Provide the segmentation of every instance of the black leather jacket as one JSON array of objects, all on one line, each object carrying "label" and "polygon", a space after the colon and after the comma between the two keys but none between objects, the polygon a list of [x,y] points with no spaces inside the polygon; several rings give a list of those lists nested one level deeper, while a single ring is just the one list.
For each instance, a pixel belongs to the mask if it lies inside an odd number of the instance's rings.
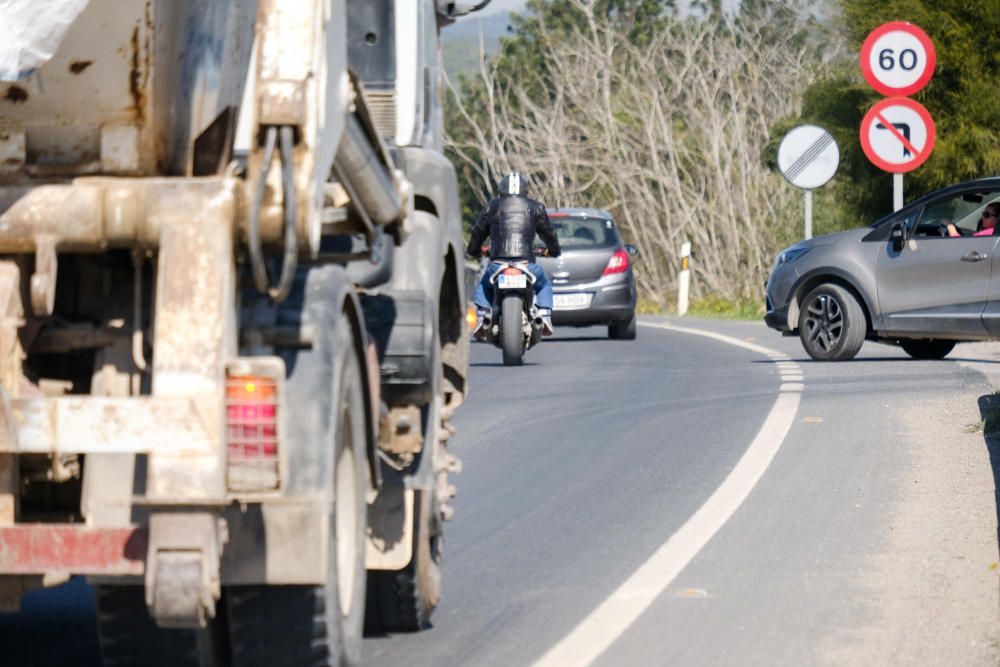
[{"label": "black leather jacket", "polygon": [[544,206],[540,203],[522,195],[504,195],[492,200],[479,216],[472,230],[466,253],[473,258],[480,258],[482,245],[488,233],[490,240],[490,258],[496,260],[521,260],[534,261],[533,242],[536,231],[545,243],[551,257],[558,256],[561,252],[559,243]]}]

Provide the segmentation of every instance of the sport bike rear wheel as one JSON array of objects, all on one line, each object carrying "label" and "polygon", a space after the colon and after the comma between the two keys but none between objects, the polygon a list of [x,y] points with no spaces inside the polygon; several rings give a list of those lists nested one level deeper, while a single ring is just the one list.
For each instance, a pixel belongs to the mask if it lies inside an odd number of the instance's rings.
[{"label": "sport bike rear wheel", "polygon": [[502,311],[501,316],[501,347],[503,354],[503,364],[509,366],[523,365],[525,343],[523,329],[523,304],[522,297],[517,294],[508,294],[503,297],[501,304]]}]

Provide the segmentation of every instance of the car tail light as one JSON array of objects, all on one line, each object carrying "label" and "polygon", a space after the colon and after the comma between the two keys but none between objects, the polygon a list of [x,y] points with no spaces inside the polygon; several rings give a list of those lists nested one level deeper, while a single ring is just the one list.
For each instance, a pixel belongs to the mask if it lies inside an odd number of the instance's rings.
[{"label": "car tail light", "polygon": [[257,361],[270,361],[254,359],[252,363],[238,362],[227,367],[226,390],[226,422],[228,465],[228,488],[233,491],[265,491],[277,489],[280,481],[279,446],[279,400],[280,378],[284,375],[271,372],[260,372],[274,369],[250,367],[257,366]]},{"label": "car tail light", "polygon": [[630,262],[628,254],[625,250],[620,249],[615,251],[602,274],[605,276],[624,272],[628,270],[630,266]]}]

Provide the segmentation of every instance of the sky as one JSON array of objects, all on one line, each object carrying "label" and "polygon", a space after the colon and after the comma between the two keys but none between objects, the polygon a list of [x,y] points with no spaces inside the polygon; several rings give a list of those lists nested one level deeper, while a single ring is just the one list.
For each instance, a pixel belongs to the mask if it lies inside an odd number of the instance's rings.
[{"label": "sky", "polygon": [[[522,11],[527,1],[528,0],[492,0],[490,4],[481,11],[484,16],[492,13],[507,11]],[[732,8],[738,4],[738,0],[724,0],[722,6]],[[683,7],[683,2],[678,4]]]},{"label": "sky", "polygon": [[521,11],[526,4],[526,0],[492,0],[488,6],[482,10],[482,15],[505,11]]}]

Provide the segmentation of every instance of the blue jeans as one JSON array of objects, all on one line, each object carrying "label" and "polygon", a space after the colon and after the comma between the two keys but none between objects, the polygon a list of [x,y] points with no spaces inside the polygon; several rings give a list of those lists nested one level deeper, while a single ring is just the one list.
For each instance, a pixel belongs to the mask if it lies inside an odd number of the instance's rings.
[{"label": "blue jeans", "polygon": [[[529,263],[528,268],[537,280],[533,285],[536,296],[536,303],[539,308],[551,311],[553,306],[553,292],[551,284],[541,266],[535,263]],[[501,265],[497,262],[490,262],[475,290],[474,303],[479,307],[487,310],[491,309],[494,289],[489,279]]]}]

